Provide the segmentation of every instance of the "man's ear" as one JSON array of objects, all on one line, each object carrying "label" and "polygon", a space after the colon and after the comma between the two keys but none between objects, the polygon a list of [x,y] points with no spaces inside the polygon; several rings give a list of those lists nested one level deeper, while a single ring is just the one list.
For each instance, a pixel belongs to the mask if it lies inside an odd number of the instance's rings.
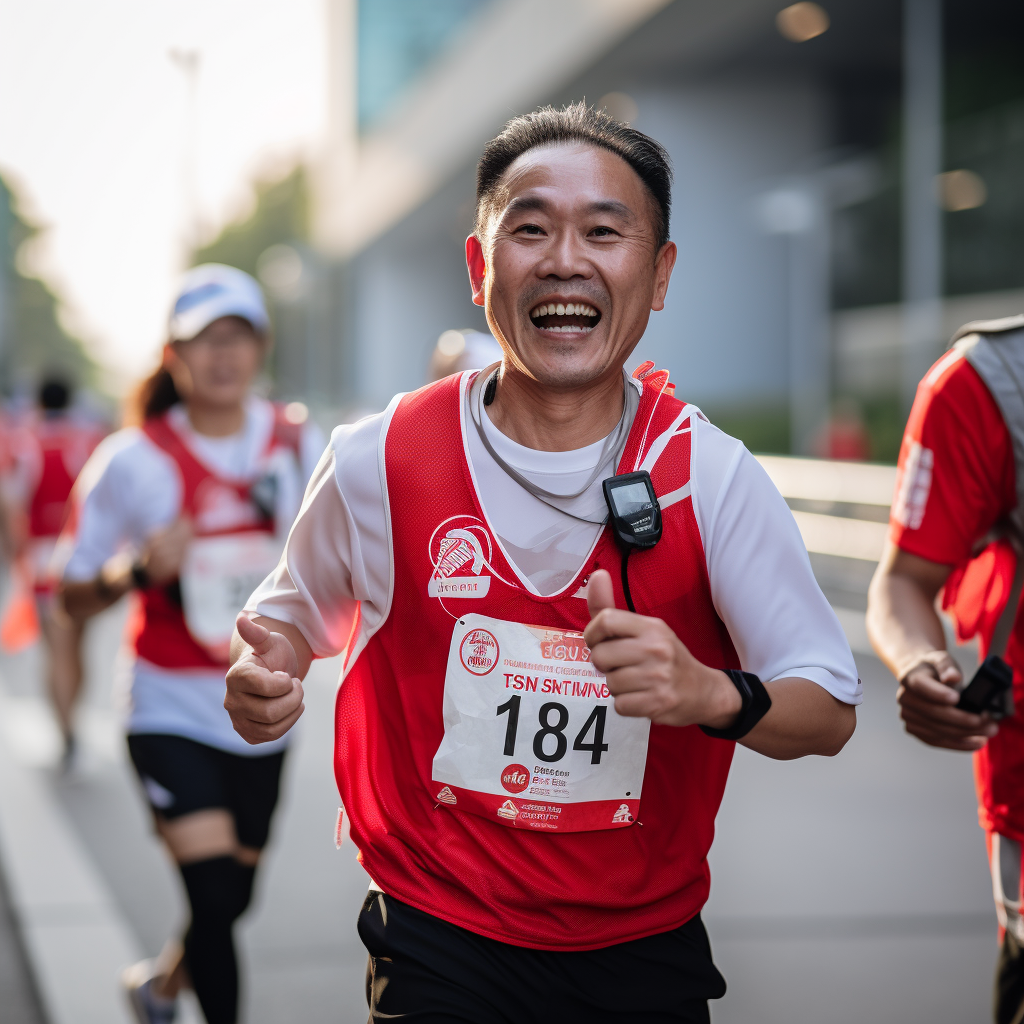
[{"label": "man's ear", "polygon": [[481,243],[477,235],[470,235],[466,241],[466,259],[472,294],[472,300],[476,305],[485,306],[486,263]]},{"label": "man's ear", "polygon": [[677,257],[677,248],[674,242],[667,242],[658,253],[655,264],[655,284],[652,305],[652,311],[659,311],[663,310],[670,279]]}]

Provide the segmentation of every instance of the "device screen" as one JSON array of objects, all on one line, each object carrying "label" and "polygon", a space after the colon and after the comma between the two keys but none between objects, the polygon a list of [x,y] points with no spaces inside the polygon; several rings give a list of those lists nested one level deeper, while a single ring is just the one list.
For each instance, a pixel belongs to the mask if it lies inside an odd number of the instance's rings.
[{"label": "device screen", "polygon": [[640,511],[651,506],[651,498],[645,483],[639,481],[610,489],[617,516],[624,517]]}]

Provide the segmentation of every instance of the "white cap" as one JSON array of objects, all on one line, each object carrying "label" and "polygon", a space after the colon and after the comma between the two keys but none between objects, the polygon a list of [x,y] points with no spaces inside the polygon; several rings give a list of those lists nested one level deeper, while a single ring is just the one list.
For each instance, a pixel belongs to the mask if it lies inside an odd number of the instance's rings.
[{"label": "white cap", "polygon": [[169,321],[169,333],[171,340],[179,341],[190,340],[216,320],[226,316],[238,316],[248,321],[258,333],[265,333],[269,326],[269,319],[259,284],[250,275],[236,268],[211,262],[193,268],[184,275]]},{"label": "white cap", "polygon": [[491,334],[470,329],[456,330],[444,331],[439,338],[431,357],[428,373],[429,380],[435,381],[454,373],[469,369],[479,369],[502,360],[503,356],[500,345]]}]

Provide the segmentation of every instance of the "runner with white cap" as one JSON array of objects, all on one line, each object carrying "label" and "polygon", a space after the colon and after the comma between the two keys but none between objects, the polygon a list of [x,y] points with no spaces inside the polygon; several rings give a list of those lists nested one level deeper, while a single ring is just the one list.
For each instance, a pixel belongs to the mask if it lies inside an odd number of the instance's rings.
[{"label": "runner with white cap", "polygon": [[145,962],[126,972],[125,983],[137,1018],[145,1024],[173,1019],[179,987],[192,984],[209,1024],[234,1024],[237,1018],[238,976],[232,926],[249,904],[256,866],[275,807],[286,739],[254,749],[236,734],[223,707],[227,649],[236,612],[256,582],[276,563],[305,486],[322,449],[323,439],[299,405],[280,407],[251,393],[269,346],[269,321],[258,284],[241,270],[211,263],[187,272],[171,316],[161,367],[142,385],[137,398],[137,424],[105,439],[84,469],[69,530],[70,551],[61,588],[70,615],[83,620],[132,592],[134,605],[127,640],[132,652],[127,744],[159,832],[179,869],[190,901],[191,921],[182,942],[170,942],[158,962]]}]

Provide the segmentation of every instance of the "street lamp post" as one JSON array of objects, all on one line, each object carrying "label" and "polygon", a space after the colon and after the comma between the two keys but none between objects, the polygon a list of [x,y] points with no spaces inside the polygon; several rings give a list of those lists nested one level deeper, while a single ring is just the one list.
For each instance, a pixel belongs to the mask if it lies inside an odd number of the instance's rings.
[{"label": "street lamp post", "polygon": [[182,180],[186,221],[185,246],[190,255],[202,242],[202,229],[199,206],[197,165],[198,159],[198,81],[201,59],[201,53],[195,49],[173,49],[169,50],[168,56],[185,78],[187,91],[186,108],[186,126],[184,143],[182,151]]},{"label": "street lamp post", "polygon": [[904,0],[903,174],[902,232],[903,250],[903,358],[901,392],[903,411],[908,415],[918,383],[938,354],[942,330],[942,277],[943,255],[942,223],[936,185],[942,164],[942,0]]}]

